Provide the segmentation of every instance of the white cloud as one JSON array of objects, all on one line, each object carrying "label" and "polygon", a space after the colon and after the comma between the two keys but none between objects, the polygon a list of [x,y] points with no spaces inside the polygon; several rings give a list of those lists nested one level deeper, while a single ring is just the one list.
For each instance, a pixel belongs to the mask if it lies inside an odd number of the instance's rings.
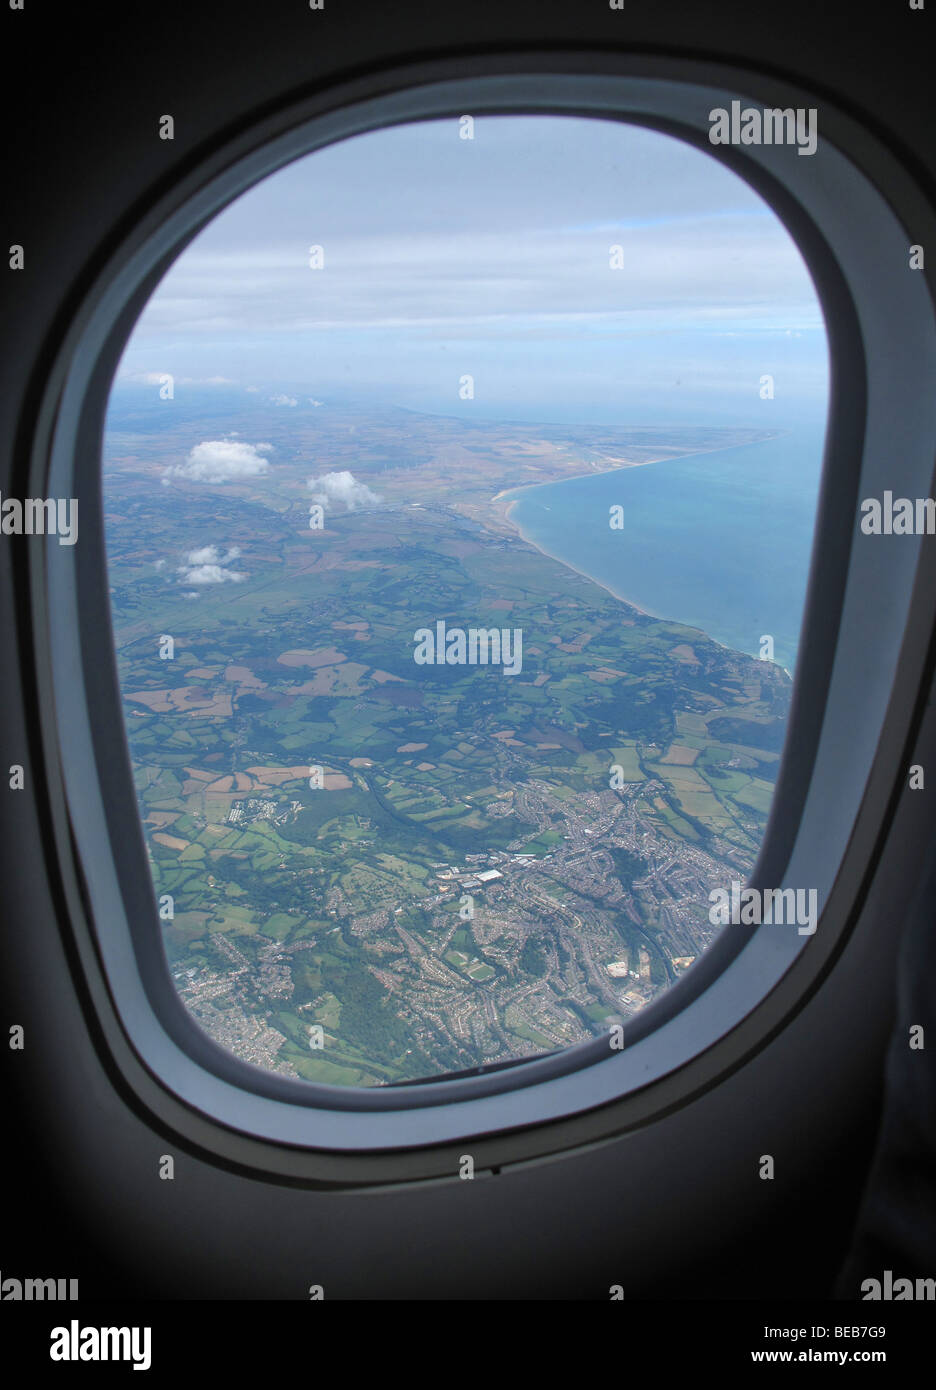
[{"label": "white cloud", "polygon": [[325,474],[318,478],[308,479],[308,486],[314,500],[326,508],[341,501],[349,511],[361,505],[376,505],[381,501],[380,497],[364,484],[354,479],[351,471],[343,470]]},{"label": "white cloud", "polygon": [[128,371],[120,373],[120,380],[150,385],[161,385],[172,375],[168,372],[150,371],[140,371],[132,372]]},{"label": "white cloud", "polygon": [[269,463],[262,455],[272,451],[273,446],[267,443],[254,445],[229,439],[202,442],[192,449],[184,463],[171,466],[165,470],[162,481],[165,485],[173,478],[210,483],[220,483],[239,480],[262,475],[268,471]]},{"label": "white cloud", "polygon": [[246,578],[246,574],[242,572],[235,572],[216,565],[204,565],[187,569],[180,567],[184,582],[194,584],[207,584],[222,583],[227,581],[236,582],[241,582]]},{"label": "white cloud", "polygon": [[[276,381],[296,380],[312,334],[323,350],[311,378],[327,394],[352,382],[363,397],[372,385],[400,405],[435,410],[448,385],[445,353],[456,347],[453,381],[482,358],[504,401],[552,403],[575,366],[601,402],[620,389],[664,382],[666,369],[643,361],[643,341],[668,338],[703,371],[714,361],[712,335],[732,329],[741,338],[791,330],[812,370],[822,349],[823,319],[803,257],[764,201],[733,171],[670,136],[616,122],[536,116],[485,118],[485,160],[475,169],[453,159],[445,120],[388,129],[311,154],[258,184],[215,219],[174,263],[133,332],[131,366],[138,368],[169,360],[182,371],[259,375],[258,383],[240,388],[289,407]],[[328,275],[310,274],[307,252],[313,224],[315,239],[329,247]],[[324,203],[314,190],[326,184],[331,192]]]},{"label": "white cloud", "polygon": [[209,545],[189,551],[182,565],[176,567],[182,583],[201,585],[230,582],[238,583],[247,578],[246,573],[227,568],[228,564],[239,557],[241,552],[238,547],[230,547],[223,556],[217,546]]},{"label": "white cloud", "polygon": [[299,404],[297,398],[291,397],[284,394],[279,394],[269,398],[274,405],[281,406],[295,407]]},{"label": "white cloud", "polygon": [[189,551],[187,558],[187,564],[196,566],[221,562],[226,563],[240,556],[240,549],[236,547],[229,548],[222,561],[218,547],[211,545]]},{"label": "white cloud", "polygon": [[[150,385],[160,385],[173,374],[167,372],[151,371],[123,371],[119,374],[121,380]],[[176,378],[176,384],[181,385],[204,385],[211,386],[234,385],[238,384],[232,379],[224,376],[217,375],[209,377],[198,377],[184,376]]]},{"label": "white cloud", "polygon": [[233,385],[237,384],[233,379],[222,376],[202,377],[192,377],[187,376],[179,378],[179,385],[206,385],[210,386]]},{"label": "white cloud", "polygon": [[[197,285],[198,295],[167,297],[165,285],[147,308],[140,332],[155,343],[165,333],[231,334],[406,330],[443,339],[490,324],[507,333],[590,324],[614,313],[625,320],[632,311],[666,311],[680,322],[685,309],[717,323],[728,313],[774,319],[793,310],[820,327],[821,315],[804,262],[790,238],[768,209],[748,206],[623,221],[603,218],[570,226],[555,211],[549,225],[529,225],[525,219],[499,231],[429,226],[400,233],[382,226],[369,235],[343,235],[326,280],[312,275],[293,247],[185,252],[168,275],[166,285]],[[611,246],[621,246],[623,269],[610,270]],[[712,198],[729,192],[711,170]],[[265,274],[256,275],[258,256],[265,262]],[[291,404],[293,397],[273,397],[277,404]],[[220,330],[217,317],[230,326]]]},{"label": "white cloud", "polygon": [[326,404],[322,401],[318,400],[314,398],[308,398],[310,404],[314,407],[320,407]]}]

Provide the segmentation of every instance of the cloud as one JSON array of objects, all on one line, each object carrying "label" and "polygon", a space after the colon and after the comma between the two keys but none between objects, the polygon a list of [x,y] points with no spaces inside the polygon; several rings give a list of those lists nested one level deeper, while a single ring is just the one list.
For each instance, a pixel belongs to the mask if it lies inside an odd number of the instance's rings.
[{"label": "cloud", "polygon": [[222,560],[217,546],[210,545],[190,551],[187,558],[187,564],[196,566],[221,562],[226,563],[239,557],[241,553],[238,547],[230,547]]},{"label": "cloud", "polygon": [[[213,352],[221,334],[239,341],[266,334],[404,332],[444,341],[488,326],[517,338],[550,326],[562,331],[604,321],[613,315],[626,324],[633,312],[664,312],[681,323],[685,312],[717,325],[726,315],[787,320],[791,311],[818,328],[823,321],[804,262],[791,239],[770,211],[747,207],[624,221],[603,218],[571,225],[556,211],[546,225],[531,225],[517,213],[516,225],[490,230],[427,226],[400,231],[393,225],[342,238],[326,280],[310,275],[288,247],[268,251],[271,267],[263,277],[245,273],[259,252],[190,250],[170,272],[173,283],[196,279],[201,297],[167,297],[164,288],[148,305],[139,335],[158,353],[168,334],[210,335]],[[612,248],[618,246],[621,269],[611,270]],[[295,397],[272,396],[275,404],[291,405]],[[723,184],[713,172],[713,198]],[[230,325],[222,330],[214,320],[220,316]],[[404,358],[413,345],[401,343]],[[327,391],[329,377],[316,382]]]},{"label": "cloud", "polygon": [[[288,406],[282,380],[309,389],[296,364],[302,362],[327,400],[353,383],[362,398],[373,389],[396,404],[435,411],[463,373],[477,370],[478,402],[542,404],[534,418],[548,418],[575,368],[583,384],[567,413],[615,401],[624,381],[635,391],[671,381],[666,360],[645,362],[644,345],[652,336],[707,369],[724,343],[749,341],[756,359],[764,333],[802,332],[790,343],[823,379],[823,317],[802,255],[771,209],[742,178],[705,153],[653,130],[579,117],[484,116],[481,163],[452,158],[449,119],[389,128],[315,152],[282,169],[244,194],[208,225],[172,266],[135,327],[128,365],[142,368],[168,361],[193,374],[223,372],[251,384],[242,389]],[[312,224],[316,240],[328,247],[328,274],[310,273],[307,252]],[[725,330],[739,336],[713,342]],[[329,186],[324,203],[314,190]]]},{"label": "cloud", "polygon": [[343,470],[325,474],[318,478],[308,479],[308,486],[314,500],[327,508],[336,503],[342,502],[349,511],[361,505],[378,505],[381,498],[364,484],[354,479],[351,471]]},{"label": "cloud", "polygon": [[207,584],[222,583],[227,581],[236,582],[241,582],[246,578],[246,574],[242,572],[235,572],[216,565],[204,565],[190,568],[180,567],[183,582],[193,584]]},{"label": "cloud", "polygon": [[317,408],[323,406],[325,403],[321,401],[314,398],[308,398],[309,402],[312,406]]},{"label": "cloud", "polygon": [[211,545],[190,550],[183,563],[176,568],[182,583],[201,585],[230,582],[239,583],[247,578],[246,573],[232,570],[226,567],[233,560],[237,559],[241,553],[238,547],[230,547],[223,556],[218,547]]},{"label": "cloud", "polygon": [[[174,375],[168,372],[150,371],[121,371],[120,380],[142,384],[157,385],[164,383],[167,377]],[[217,375],[208,377],[200,377],[182,376],[175,379],[177,385],[204,385],[211,386],[234,385],[238,384],[232,379],[224,376]]]},{"label": "cloud", "polygon": [[171,466],[164,471],[162,482],[167,485],[172,478],[209,483],[220,483],[239,480],[262,475],[268,471],[269,462],[262,455],[272,451],[273,446],[267,443],[253,445],[228,438],[200,443],[192,449],[184,463]]},{"label": "cloud", "polygon": [[236,381],[230,378],[222,376],[200,377],[193,377],[185,376],[178,379],[179,385],[213,386],[236,385]]},{"label": "cloud", "polygon": [[274,405],[281,406],[295,407],[299,404],[297,398],[291,397],[284,394],[279,394],[269,398]]},{"label": "cloud", "polygon": [[120,380],[141,384],[154,385],[163,384],[167,379],[171,379],[171,374],[167,372],[151,371],[139,371],[133,372],[127,371],[120,374]]}]

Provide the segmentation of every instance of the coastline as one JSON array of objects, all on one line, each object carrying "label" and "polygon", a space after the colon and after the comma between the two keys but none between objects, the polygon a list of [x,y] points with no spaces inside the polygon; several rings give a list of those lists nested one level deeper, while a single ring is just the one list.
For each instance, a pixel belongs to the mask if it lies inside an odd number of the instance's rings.
[{"label": "coastline", "polygon": [[[587,477],[604,475],[608,473],[633,469],[668,462],[677,462],[712,453],[725,452],[731,449],[750,447],[754,444],[768,442],[790,432],[785,430],[776,430],[769,433],[762,439],[726,445],[721,444],[713,448],[693,449],[682,454],[668,455],[628,462],[620,462],[615,466],[607,468],[594,468],[586,472],[543,482],[520,484],[515,487],[503,489],[495,494],[489,499],[493,505],[509,494],[514,494],[566,482],[578,481]],[[511,502],[506,509],[498,509],[498,514],[504,517],[510,511]]]},{"label": "coastline", "polygon": [[[530,483],[502,490],[489,499],[497,516],[511,528],[516,536],[544,555],[591,582],[637,613],[657,621],[677,623],[698,632],[724,650],[734,652],[752,659],[758,659],[754,655],[720,641],[701,628],[676,618],[654,613],[568,560],[553,553],[526,533],[518,523],[512,519],[511,513],[519,498],[516,494],[556,485],[553,483]],[[681,455],[669,455],[654,459],[647,459],[613,468],[592,470],[555,481],[570,482],[593,476],[666,462],[674,462],[705,454],[722,452],[727,449],[750,447],[747,443],[697,450]],[[758,443],[777,437],[784,431],[778,431]],[[511,499],[504,504],[503,499],[509,495]]]},{"label": "coastline", "polygon": [[504,518],[514,528],[516,536],[544,555],[600,587],[617,600],[641,615],[660,621],[675,621],[654,613],[638,604],[626,596],[615,591],[611,586],[577,566],[568,560],[553,553],[526,534],[518,524],[512,521],[509,514],[514,504],[511,502],[503,513]]}]

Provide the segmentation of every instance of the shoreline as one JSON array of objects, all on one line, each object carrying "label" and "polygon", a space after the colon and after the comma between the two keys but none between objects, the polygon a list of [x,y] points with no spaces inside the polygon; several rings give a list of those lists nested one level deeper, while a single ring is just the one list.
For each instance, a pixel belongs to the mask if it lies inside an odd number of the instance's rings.
[{"label": "shoreline", "polygon": [[[525,533],[520,525],[512,519],[511,512],[519,499],[515,494],[600,475],[667,462],[675,462],[705,454],[722,452],[728,449],[750,447],[750,442],[699,450],[676,456],[669,455],[656,459],[647,459],[613,468],[595,470],[546,483],[531,483],[501,490],[489,500],[499,518],[512,528],[514,535],[542,554],[601,588],[611,596],[636,612],[657,621],[675,623],[701,633],[707,639],[723,649],[756,660],[757,656],[722,642],[703,629],[690,623],[653,612],[568,560],[555,554]],[[766,442],[781,435],[784,431],[779,431],[753,443]],[[501,500],[511,494],[510,501],[504,506]]]}]

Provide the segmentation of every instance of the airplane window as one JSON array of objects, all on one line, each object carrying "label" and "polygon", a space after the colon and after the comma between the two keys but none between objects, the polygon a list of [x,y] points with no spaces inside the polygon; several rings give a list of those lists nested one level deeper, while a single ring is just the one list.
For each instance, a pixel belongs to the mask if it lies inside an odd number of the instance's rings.
[{"label": "airplane window", "polygon": [[716,158],[659,131],[581,116],[486,116],[420,121],[361,134],[298,159],[239,196],[191,241],[157,287],[129,339],[110,394],[102,454],[108,578],[125,725],[166,957],[178,993],[195,1023],[231,1053],[272,1073],[344,1087],[378,1087],[532,1058],[594,1038],[633,1017],[690,971],[723,929],[718,906],[736,899],[760,852],[783,750],[811,550],[828,406],[828,343],[817,295],[797,245],[764,199]]}]

